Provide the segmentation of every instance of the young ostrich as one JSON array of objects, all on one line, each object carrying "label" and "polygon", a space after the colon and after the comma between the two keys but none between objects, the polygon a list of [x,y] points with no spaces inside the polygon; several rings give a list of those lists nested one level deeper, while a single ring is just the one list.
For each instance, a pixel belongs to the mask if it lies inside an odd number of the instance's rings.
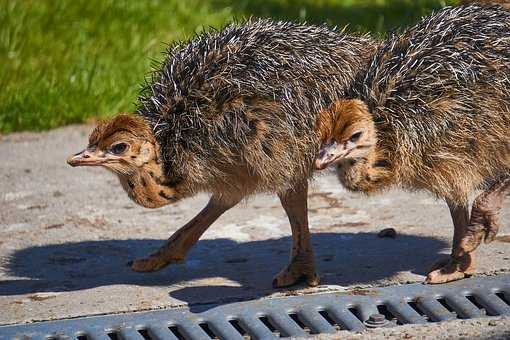
[{"label": "young ostrich", "polygon": [[263,20],[258,20],[240,25],[231,25],[219,32],[204,34],[183,45],[170,48],[166,59],[143,91],[136,115],[121,115],[97,126],[90,136],[88,147],[82,152],[70,157],[68,163],[74,166],[102,166],[117,174],[123,187],[135,202],[145,207],[155,208],[170,204],[199,192],[211,192],[210,202],[198,215],[172,235],[165,245],[147,258],[133,260],[132,269],[139,272],[157,271],[171,263],[183,261],[189,249],[218,217],[246,197],[259,192],[276,192],[290,220],[293,241],[290,264],[272,280],[275,287],[289,286],[304,278],[309,285],[317,285],[320,281],[315,271],[313,253],[309,237],[307,213],[307,181],[311,176],[316,153],[320,146],[319,136],[315,132],[316,114],[345,95],[345,90],[358,70],[365,66],[376,45],[366,36],[351,36],[329,28]]},{"label": "young ostrich", "polygon": [[[425,281],[429,283],[440,283],[459,279],[474,272],[474,251],[484,238],[488,243],[494,239],[499,225],[498,215],[505,192],[510,189],[510,53],[510,13],[499,7],[482,7],[473,5],[442,10],[401,33],[388,38],[374,55],[369,67],[358,74],[348,94],[351,99],[340,100],[319,115],[318,128],[322,137],[323,145],[316,159],[316,167],[320,169],[335,163],[339,179],[349,189],[366,193],[378,192],[393,186],[414,190],[427,190],[447,201],[454,224],[453,251],[448,261],[436,264]],[[468,199],[476,189],[487,189],[475,199],[470,220]]]}]

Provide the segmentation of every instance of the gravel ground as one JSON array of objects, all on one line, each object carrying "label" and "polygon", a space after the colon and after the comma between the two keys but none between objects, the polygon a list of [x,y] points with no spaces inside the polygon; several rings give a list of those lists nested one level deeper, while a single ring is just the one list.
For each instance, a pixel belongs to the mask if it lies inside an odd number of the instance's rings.
[{"label": "gravel ground", "polygon": [[489,319],[462,320],[422,325],[407,325],[394,328],[389,328],[370,330],[364,332],[360,334],[354,334],[345,331],[329,336],[322,335],[315,338],[325,340],[335,339],[356,340],[360,339],[381,340],[392,339],[390,340],[405,339],[479,339],[504,340],[510,339],[510,318],[487,318]]}]

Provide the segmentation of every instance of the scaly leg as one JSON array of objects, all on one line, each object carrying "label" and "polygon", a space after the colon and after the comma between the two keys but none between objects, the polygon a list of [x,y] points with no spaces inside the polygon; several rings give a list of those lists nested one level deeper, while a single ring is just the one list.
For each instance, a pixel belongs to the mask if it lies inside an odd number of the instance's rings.
[{"label": "scaly leg", "polygon": [[475,272],[474,256],[473,252],[474,249],[469,252],[462,248],[466,236],[469,219],[469,211],[467,203],[461,206],[459,206],[447,201],[454,225],[454,235],[453,240],[452,253],[449,259],[445,261],[441,261],[435,264],[425,280],[425,283],[435,284],[448,282],[458,280],[471,275]]},{"label": "scaly leg", "polygon": [[500,218],[499,214],[507,191],[510,190],[510,177],[504,177],[496,182],[487,190],[481,193],[474,201],[471,216],[470,222],[467,229],[466,237],[463,238],[461,248],[467,252],[471,252],[478,247],[483,239],[488,243],[492,242],[495,238],[499,229],[500,223]]},{"label": "scaly leg", "polygon": [[307,214],[307,192],[308,186],[306,182],[301,185],[284,193],[279,195],[281,203],[288,216],[292,231],[293,244],[290,256],[290,263],[278,274],[274,277],[273,284],[274,287],[284,287],[293,285],[304,278],[309,286],[317,286],[320,280],[315,270],[315,261],[310,239]]},{"label": "scaly leg", "polygon": [[138,272],[150,272],[157,271],[172,263],[178,263],[183,261],[190,248],[197,242],[202,235],[211,225],[215,221],[225,212],[238,203],[240,199],[228,202],[212,197],[205,208],[199,214],[173,234],[163,246],[159,250],[145,258],[135,260],[130,264],[132,269]]}]

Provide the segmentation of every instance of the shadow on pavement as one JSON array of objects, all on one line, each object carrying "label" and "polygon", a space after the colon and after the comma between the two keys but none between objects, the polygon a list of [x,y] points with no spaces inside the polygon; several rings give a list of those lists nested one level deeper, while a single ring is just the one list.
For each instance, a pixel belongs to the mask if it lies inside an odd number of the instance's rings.
[{"label": "shadow on pavement", "polygon": [[[289,236],[284,238],[238,243],[229,239],[202,240],[193,248],[184,264],[172,265],[156,273],[141,274],[133,272],[125,265],[130,259],[147,255],[164,242],[160,240],[143,239],[87,241],[31,247],[16,252],[3,263],[4,271],[21,279],[0,281],[0,295],[12,295],[42,292],[55,292],[72,291],[118,284],[145,286],[169,286],[170,296],[182,301],[204,306],[219,300],[224,303],[242,299],[259,297],[276,292],[271,286],[272,277],[287,264],[291,240]],[[322,278],[322,283],[346,286],[367,283],[390,277],[404,270],[423,274],[438,257],[438,253],[448,246],[445,242],[434,238],[410,235],[400,235],[395,239],[381,239],[374,233],[317,233],[312,239],[316,252],[317,266]]]}]

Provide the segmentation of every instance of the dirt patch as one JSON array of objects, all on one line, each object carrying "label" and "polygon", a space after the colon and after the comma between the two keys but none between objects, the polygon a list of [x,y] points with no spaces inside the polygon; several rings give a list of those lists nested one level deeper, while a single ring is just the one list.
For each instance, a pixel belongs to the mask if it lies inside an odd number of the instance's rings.
[{"label": "dirt patch", "polygon": [[88,227],[96,229],[104,230],[107,229],[108,225],[108,221],[102,216],[98,216],[91,218],[85,218],[76,216],[72,216],[66,219],[67,220],[65,221],[73,223],[76,227]]},{"label": "dirt patch", "polygon": [[353,295],[366,296],[373,296],[377,295],[377,292],[372,290],[364,289],[355,289],[348,292]]},{"label": "dirt patch", "polygon": [[65,224],[63,223],[58,223],[56,224],[52,224],[44,227],[44,229],[48,229],[46,230],[53,229],[59,229],[63,227],[64,227]]},{"label": "dirt patch", "polygon": [[315,193],[309,194],[308,198],[310,199],[319,198],[327,202],[331,208],[342,208],[343,206],[342,202],[337,198],[332,196],[334,194],[330,192],[317,192],[319,193]]},{"label": "dirt patch", "polygon": [[28,298],[29,299],[33,301],[43,301],[54,298],[58,295],[50,293],[49,293],[36,293],[38,294],[29,295]]},{"label": "dirt patch", "polygon": [[32,205],[27,207],[26,209],[29,210],[37,209],[40,210],[47,208],[49,206],[46,204],[35,204],[37,205]]},{"label": "dirt patch", "polygon": [[332,225],[332,228],[344,228],[355,227],[353,228],[360,227],[366,227],[370,225],[369,223],[363,222],[347,222],[345,223]]}]

